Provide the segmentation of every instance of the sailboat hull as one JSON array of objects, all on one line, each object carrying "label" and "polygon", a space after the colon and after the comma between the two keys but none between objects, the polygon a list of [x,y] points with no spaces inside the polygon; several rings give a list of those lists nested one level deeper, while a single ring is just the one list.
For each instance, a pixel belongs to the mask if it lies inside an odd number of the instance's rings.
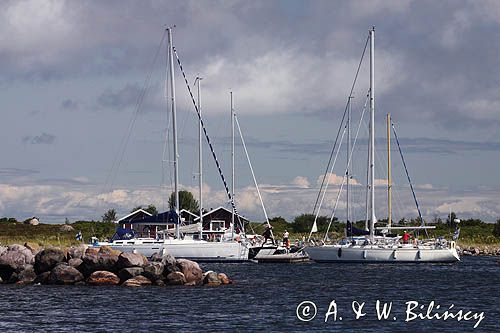
[{"label": "sailboat hull", "polygon": [[304,249],[311,259],[317,262],[336,262],[359,263],[417,263],[450,263],[460,261],[459,256],[455,248],[418,248],[410,247],[382,248],[373,246],[346,247],[330,245],[315,247],[309,247]]},{"label": "sailboat hull", "polygon": [[150,258],[154,253],[168,253],[176,258],[180,258],[192,260],[199,262],[240,262],[248,260],[248,248],[243,244],[239,242],[211,242],[191,240],[175,240],[142,242],[140,241],[124,241],[120,243],[115,242],[111,243],[101,243],[97,245],[107,245],[116,250],[124,252],[140,253]]}]

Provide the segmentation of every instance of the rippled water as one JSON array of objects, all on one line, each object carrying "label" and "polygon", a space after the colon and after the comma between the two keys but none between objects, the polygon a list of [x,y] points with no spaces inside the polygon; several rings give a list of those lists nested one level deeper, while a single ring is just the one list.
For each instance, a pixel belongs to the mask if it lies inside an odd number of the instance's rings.
[{"label": "rippled water", "polygon": [[[225,272],[237,282],[233,285],[218,287],[151,287],[132,289],[122,287],[24,286],[0,285],[0,332],[31,332],[35,331],[54,332],[95,332],[112,331],[131,332],[182,331],[280,331],[293,332],[338,330],[372,332],[388,331],[437,332],[472,332],[475,321],[416,320],[405,323],[405,302],[414,300],[426,305],[432,300],[446,309],[453,303],[456,310],[461,309],[484,313],[485,318],[474,332],[500,332],[500,266],[493,257],[467,257],[457,264],[407,264],[402,265],[324,264],[307,263],[290,265],[282,264],[205,264],[203,268]],[[317,307],[317,316],[309,322],[303,322],[296,318],[296,306],[304,300],[313,301]],[[375,311],[376,299],[386,302],[394,302],[390,320],[378,322]],[[364,309],[367,315],[355,321],[351,306],[353,300],[366,303]],[[326,324],[324,320],[328,306],[333,299],[338,307],[338,321],[333,321],[333,315]]]}]

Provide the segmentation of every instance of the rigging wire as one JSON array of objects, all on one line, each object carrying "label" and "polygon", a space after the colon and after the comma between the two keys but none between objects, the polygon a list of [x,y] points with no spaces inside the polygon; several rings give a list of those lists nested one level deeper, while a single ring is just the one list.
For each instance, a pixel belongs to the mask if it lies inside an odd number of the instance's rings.
[{"label": "rigging wire", "polygon": [[320,196],[330,167],[337,143],[347,112],[349,106],[349,102],[350,96],[352,96],[362,63],[367,47],[370,37],[368,36],[364,46],[360,61],[359,62],[353,82],[350,91],[348,101],[346,104],[340,125],[334,143],[333,147],[331,151],[329,159],[320,187],[314,206],[313,211],[313,215],[316,211],[317,207]]},{"label": "rigging wire", "polygon": [[112,188],[116,179],[116,175],[122,163],[134,125],[136,121],[141,108],[143,102],[151,83],[151,79],[155,65],[166,35],[166,32],[163,32],[160,42],[154,56],[153,60],[151,64],[150,70],[144,81],[142,89],[137,99],[134,112],[130,120],[125,134],[122,139],[120,144],[118,153],[116,154],[111,167],[107,175],[103,186],[102,193]]},{"label": "rigging wire", "polygon": [[[394,124],[392,121],[391,124],[396,141],[400,154],[406,174],[412,193],[417,209],[419,216],[421,224],[421,226],[424,226],[424,222],[414,190],[409,174],[403,154],[395,128]],[[426,233],[427,238],[428,234],[427,229],[424,229]]]},{"label": "rigging wire", "polygon": [[217,167],[228,197],[231,205],[237,217],[240,226],[240,230],[244,232],[244,224],[242,223],[235,204],[234,199],[230,192],[225,178],[223,174],[216,154],[207,132],[204,122],[197,105],[193,94],[185,73],[179,57],[175,48],[174,47],[174,52],[178,64],[182,74],[187,88],[190,95],[191,99],[199,120],[202,126],[203,131],[208,144]]}]

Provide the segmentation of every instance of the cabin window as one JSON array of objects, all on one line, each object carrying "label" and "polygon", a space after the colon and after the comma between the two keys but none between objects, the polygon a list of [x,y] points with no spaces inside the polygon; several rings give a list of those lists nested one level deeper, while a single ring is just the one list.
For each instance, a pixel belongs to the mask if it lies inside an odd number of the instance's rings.
[{"label": "cabin window", "polygon": [[214,231],[220,231],[225,229],[225,221],[216,220],[212,220],[210,223],[211,229],[209,230]]}]

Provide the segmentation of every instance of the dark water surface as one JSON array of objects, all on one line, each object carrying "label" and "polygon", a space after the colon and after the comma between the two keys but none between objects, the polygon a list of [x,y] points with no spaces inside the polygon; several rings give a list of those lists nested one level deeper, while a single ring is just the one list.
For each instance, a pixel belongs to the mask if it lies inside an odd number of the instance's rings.
[{"label": "dark water surface", "polygon": [[[123,287],[25,286],[0,285],[0,332],[151,332],[222,331],[309,332],[313,331],[396,332],[404,331],[419,332],[500,332],[500,266],[494,257],[465,257],[459,264],[403,264],[393,265],[371,264],[317,264],[313,263],[295,264],[204,264],[202,268],[225,272],[237,282],[233,285],[218,287],[150,287],[131,289]],[[473,327],[477,320],[416,320],[405,322],[407,301],[416,301],[427,306],[432,301],[441,306],[441,313],[454,303],[453,311],[484,312],[484,319],[474,331]],[[309,322],[301,322],[296,315],[297,306],[304,300],[315,302],[317,309],[317,316]],[[383,302],[393,302],[391,315],[388,320],[377,320],[375,305],[377,299]],[[350,304],[354,301],[366,302],[363,311],[365,316],[356,321]],[[329,305],[334,299],[337,305],[337,322],[330,316],[328,322],[323,322]]]}]

